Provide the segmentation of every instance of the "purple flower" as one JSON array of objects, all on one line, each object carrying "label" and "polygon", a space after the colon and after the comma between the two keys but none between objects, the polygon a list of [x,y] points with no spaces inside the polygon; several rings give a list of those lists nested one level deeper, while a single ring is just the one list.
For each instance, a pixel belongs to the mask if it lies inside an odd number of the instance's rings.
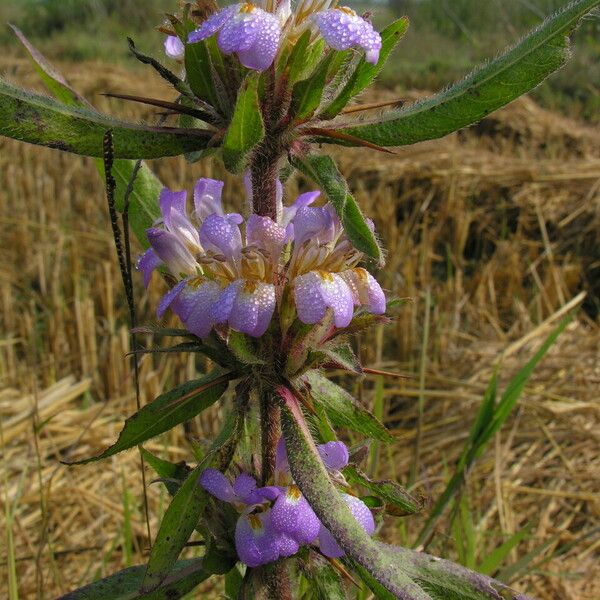
[{"label": "purple flower", "polygon": [[381,36],[374,30],[372,25],[348,7],[338,7],[315,14],[314,19],[324,39],[329,46],[338,51],[346,50],[352,47],[362,47],[366,53],[366,61],[372,64],[377,64],[379,57],[379,53],[382,45]]},{"label": "purple flower", "polygon": [[328,469],[335,471],[339,471],[348,465],[349,459],[349,452],[347,446],[342,442],[336,441],[332,441],[327,443],[319,445],[317,449],[323,462]]},{"label": "purple flower", "polygon": [[353,296],[355,305],[367,307],[370,312],[376,314],[384,314],[386,310],[386,300],[385,295],[379,284],[376,280],[369,272],[362,268],[356,268],[339,273],[350,289]]},{"label": "purple flower", "polygon": [[180,37],[170,35],[166,37],[164,44],[165,53],[169,58],[176,59],[183,59],[185,52],[185,47],[183,43],[179,38]]},{"label": "purple flower", "polygon": [[281,493],[274,504],[271,513],[271,522],[276,530],[288,536],[294,540],[299,544],[309,544],[315,541],[319,533],[321,524],[311,507],[300,491],[295,485],[291,485],[286,489],[285,493]]},{"label": "purple flower", "polygon": [[[241,515],[237,522],[235,532],[235,544],[240,561],[252,568],[275,561],[280,557],[280,537],[273,528],[270,519],[270,511],[264,513]],[[286,547],[286,551],[291,550]]]},{"label": "purple flower", "polygon": [[[369,509],[359,498],[346,494],[341,494],[343,499],[347,504],[352,514],[368,535],[372,535],[375,530],[375,524],[373,516]],[[338,558],[344,555],[344,552],[337,543],[328,529],[322,525],[318,536],[320,549],[323,554],[330,558]]]},{"label": "purple flower", "polygon": [[217,42],[219,47],[224,54],[236,53],[241,63],[248,68],[259,71],[265,70],[272,64],[277,53],[281,34],[281,27],[278,17],[250,3],[241,3],[224,8],[212,15],[195,31],[190,34],[189,43],[199,42],[219,32]]},{"label": "purple flower", "polygon": [[272,318],[276,303],[275,290],[275,285],[265,283],[238,279],[229,285],[220,295],[218,301],[212,306],[211,315],[215,323],[228,323],[231,328],[254,337],[261,337],[266,331]]},{"label": "purple flower", "polygon": [[296,277],[294,281],[294,296],[298,317],[303,323],[312,324],[320,322],[324,318],[328,308],[333,310],[335,327],[342,328],[349,326],[353,316],[354,302],[352,292],[340,274],[323,271],[312,271],[306,274]]}]

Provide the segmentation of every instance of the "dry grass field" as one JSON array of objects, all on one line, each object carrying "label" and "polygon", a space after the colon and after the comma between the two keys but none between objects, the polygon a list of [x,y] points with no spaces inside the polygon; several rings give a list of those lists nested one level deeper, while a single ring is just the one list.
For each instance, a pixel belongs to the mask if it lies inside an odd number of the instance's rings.
[{"label": "dry grass field", "polygon": [[[457,458],[494,366],[500,363],[502,386],[525,363],[565,313],[577,305],[581,309],[530,381],[513,416],[469,474],[466,493],[476,565],[513,533],[528,528],[504,564],[516,566],[511,582],[538,599],[593,600],[600,597],[600,400],[600,132],[541,109],[525,98],[467,131],[388,155],[335,151],[363,208],[373,217],[389,254],[382,280],[393,295],[409,298],[393,325],[357,342],[366,365],[407,375],[401,379],[367,378],[346,383],[368,404],[385,399],[381,408],[398,441],[390,449],[381,449],[376,473],[406,482],[413,456],[420,399],[424,407],[419,469],[414,487],[431,500],[439,495]],[[58,461],[94,453],[115,439],[123,419],[135,409],[125,305],[111,239],[102,185],[90,160],[0,139],[0,405],[1,427],[0,596],[7,597],[7,568],[15,560],[20,598],[53,598],[91,579],[143,561],[149,545],[144,517],[138,453],[132,451],[95,465],[67,468]],[[71,82],[101,109],[133,118],[153,118],[152,113],[98,96],[105,91],[169,96],[156,79],[92,63],[71,68]],[[191,375],[197,366],[189,356],[148,354],[141,360],[142,403]],[[210,439],[220,419],[218,408],[198,419],[189,430],[169,433],[146,446],[170,460],[194,460],[188,439]],[[211,162],[187,166],[182,159],[169,159],[153,165],[166,185],[189,188],[197,176],[224,176]],[[404,544],[414,540],[423,517],[387,521],[382,536]],[[35,80],[29,62],[3,57],[0,67],[12,79],[33,88]],[[441,521],[429,551],[456,558],[448,519]],[[169,498],[158,483],[147,487],[153,534]],[[152,323],[158,294],[147,295],[138,280],[136,292],[141,322]],[[225,187],[227,203],[241,205],[242,188],[233,181]],[[294,179],[287,188],[288,199],[308,182]],[[142,341],[150,348],[159,342],[149,338]],[[213,597],[206,589],[193,597]]]}]

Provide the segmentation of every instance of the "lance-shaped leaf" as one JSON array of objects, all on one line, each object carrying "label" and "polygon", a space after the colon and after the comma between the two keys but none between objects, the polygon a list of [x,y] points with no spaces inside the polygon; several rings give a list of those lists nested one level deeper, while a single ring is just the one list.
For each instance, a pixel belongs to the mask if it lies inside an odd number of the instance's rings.
[{"label": "lance-shaped leaf", "polygon": [[[141,565],[128,568],[62,596],[59,600],[176,600],[183,597],[214,573],[202,559],[179,560],[174,566],[168,578],[156,589],[151,592],[144,592],[140,590],[146,566]],[[225,557],[222,563],[226,564]],[[211,561],[213,566],[216,561]]]},{"label": "lance-shaped leaf", "polygon": [[181,130],[173,128],[144,126],[123,122],[92,110],[65,105],[44,96],[24,91],[0,79],[0,135],[26,142],[87,156],[102,157],[104,135],[110,129],[113,133],[116,158],[157,158],[182,154],[205,148],[212,134],[201,130]]},{"label": "lance-shaped leaf", "polygon": [[323,524],[332,534],[346,554],[346,560],[365,576],[365,580],[380,597],[407,600],[527,600],[526,596],[516,593],[503,584],[454,564],[422,553],[379,543],[369,537],[354,518],[332,482],[320,458],[297,401],[287,388],[278,388],[285,405],[282,414],[282,424],[290,468],[294,480]]},{"label": "lance-shaped leaf", "polygon": [[[129,198],[129,220],[135,235],[144,247],[148,247],[146,231],[160,215],[158,204],[158,197],[163,186],[146,164],[142,163],[137,169],[135,180]],[[42,81],[50,93],[65,104],[93,109],[86,99],[71,86],[62,74],[58,72],[39,50],[35,48],[18,28],[11,26],[15,34],[27,50]],[[114,162],[112,174],[116,183],[115,195],[117,209],[122,212],[125,207],[125,196],[137,166],[135,162],[123,160],[118,160]],[[104,176],[104,165],[102,160],[97,160],[96,164],[102,176]]]},{"label": "lance-shaped leaf", "polygon": [[322,462],[297,402],[289,390],[282,387],[278,390],[285,404],[282,414],[282,428],[287,449],[290,468],[294,480],[325,527],[329,530],[345,552],[374,575],[386,589],[400,598],[429,599],[426,594],[417,595],[422,590],[401,571],[390,569],[375,543],[366,533],[353,516],[347,505],[334,486]]},{"label": "lance-shaped leaf", "polygon": [[[202,461],[191,471],[173,498],[164,516],[151,552],[146,572],[143,580],[142,589],[150,591],[161,585],[169,575],[180,554],[198,523],[206,507],[209,497],[208,493],[199,485],[198,480],[203,470],[211,466],[224,471],[231,461],[244,427],[245,406],[239,405],[230,415],[221,432]],[[226,572],[233,565],[230,565],[221,572]]]},{"label": "lance-shaped leaf", "polygon": [[[423,553],[396,546],[376,542],[377,547],[392,569],[402,569],[427,595],[422,597],[431,600],[533,600],[528,596],[518,592],[500,582],[489,577],[475,572],[455,563]],[[358,571],[368,585],[372,582],[373,573],[366,577],[364,571],[359,567]],[[357,565],[355,559],[350,559],[346,564]],[[400,597],[409,599],[413,597],[407,595]],[[376,592],[377,586],[371,588]],[[384,594],[380,597],[386,598]]]},{"label": "lance-shaped leaf", "polygon": [[264,126],[261,114],[258,96],[258,89],[259,77],[258,73],[249,73],[239,90],[233,116],[223,142],[222,154],[225,165],[228,170],[235,173],[239,172],[244,168],[247,155],[261,140],[264,135]]},{"label": "lance-shaped leaf", "polygon": [[363,370],[360,362],[349,343],[342,343],[338,340],[335,342],[327,343],[319,349],[318,354],[321,354],[326,364],[358,374],[362,374]]},{"label": "lance-shaped leaf", "polygon": [[310,388],[310,393],[313,399],[322,406],[333,425],[350,429],[387,443],[393,442],[394,438],[376,418],[364,408],[347,392],[342,388],[329,380],[314,369],[306,373],[304,377]]},{"label": "lance-shaped leaf", "polygon": [[[569,35],[584,16],[600,4],[600,0],[576,0],[565,7],[534,30],[519,43],[483,67],[475,70],[464,79],[441,92],[405,108],[389,112],[380,117],[354,125],[340,126],[337,131],[380,146],[401,146],[441,137],[474,123],[536,87],[550,74],[561,67],[569,57]],[[357,145],[348,140],[336,140],[329,138],[317,138],[318,142]]]},{"label": "lance-shaped leaf", "polygon": [[368,87],[382,70],[392,51],[406,33],[409,23],[408,18],[402,17],[389,25],[381,32],[382,46],[379,55],[378,62],[374,65],[366,61],[366,57],[362,57],[353,73],[341,90],[332,101],[318,117],[325,119],[331,119],[341,112],[351,99]]},{"label": "lance-shaped leaf", "polygon": [[372,494],[393,507],[389,512],[394,515],[399,516],[414,514],[420,511],[423,507],[422,501],[416,498],[394,481],[390,480],[374,481],[354,465],[349,465],[342,471],[349,483],[362,486]]},{"label": "lance-shaped leaf", "polygon": [[186,77],[192,91],[196,97],[210,104],[214,107],[218,107],[218,98],[214,82],[213,71],[214,71],[209,51],[205,41],[191,44],[186,44],[185,49],[185,57]]},{"label": "lance-shaped leaf", "polygon": [[174,463],[158,457],[141,446],[140,451],[146,464],[150,465],[161,479],[167,489],[170,495],[174,496],[177,491],[180,487],[182,482],[186,479],[191,469],[184,461],[178,463]]},{"label": "lance-shaped leaf", "polygon": [[217,371],[204,377],[187,382],[161,395],[155,400],[127,419],[116,443],[97,456],[68,464],[84,464],[106,458],[120,452],[136,446],[189,420],[216,402],[223,394],[234,375],[230,373],[225,374]]},{"label": "lance-shaped leaf", "polygon": [[315,182],[325,193],[333,206],[343,225],[347,236],[355,247],[381,264],[383,259],[381,250],[374,234],[349,190],[345,180],[340,173],[331,157],[324,155],[310,155],[303,159],[295,158],[291,159],[295,167]]},{"label": "lance-shaped leaf", "polygon": [[327,80],[329,69],[333,59],[337,53],[330,51],[320,62],[310,77],[295,84],[292,91],[292,95],[290,112],[294,119],[299,121],[303,121],[311,117],[319,106]]}]

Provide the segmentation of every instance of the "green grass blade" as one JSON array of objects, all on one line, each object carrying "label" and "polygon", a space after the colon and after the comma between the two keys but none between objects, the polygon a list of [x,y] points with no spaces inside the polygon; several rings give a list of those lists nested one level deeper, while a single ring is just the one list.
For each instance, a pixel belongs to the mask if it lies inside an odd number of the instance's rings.
[{"label": "green grass blade", "polygon": [[531,528],[529,527],[525,527],[511,536],[503,543],[488,554],[478,567],[478,571],[487,575],[492,575],[498,570],[500,566],[511,551],[514,548],[529,535]]},{"label": "green grass blade", "polygon": [[[426,543],[430,536],[436,523],[443,513],[450,501],[463,485],[465,473],[473,463],[484,451],[488,442],[509,417],[521,394],[526,383],[539,363],[562,332],[572,320],[572,315],[568,315],[548,337],[536,353],[517,374],[507,386],[497,406],[493,409],[496,388],[497,370],[494,374],[484,396],[483,401],[468,439],[452,476],[444,491],[433,507],[429,516],[415,543],[416,547]],[[492,408],[494,414],[489,414]]]}]

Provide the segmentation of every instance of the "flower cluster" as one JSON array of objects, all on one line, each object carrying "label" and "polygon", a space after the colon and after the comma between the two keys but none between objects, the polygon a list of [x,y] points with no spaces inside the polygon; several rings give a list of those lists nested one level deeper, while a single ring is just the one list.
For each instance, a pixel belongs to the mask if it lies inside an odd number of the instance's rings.
[{"label": "flower cluster", "polygon": [[[235,544],[239,560],[251,568],[296,554],[302,545],[318,544],[321,553],[331,558],[341,557],[344,553],[328,530],[322,525],[307,501],[291,480],[284,441],[280,440],[277,451],[274,480],[274,485],[259,488],[255,479],[246,473],[241,473],[232,484],[222,472],[211,468],[204,470],[199,481],[200,485],[217,499],[230,503],[241,513],[236,525]],[[348,464],[349,455],[346,446],[340,442],[329,442],[318,447],[323,462],[330,471],[340,477],[339,471]],[[374,533],[375,525],[372,513],[360,499],[347,494],[342,494],[356,520],[370,536]]]},{"label": "flower cluster", "polygon": [[336,328],[348,327],[356,307],[363,307],[376,314],[384,314],[386,306],[385,295],[376,280],[364,269],[357,266],[363,256],[347,239],[335,211],[329,204],[319,207],[311,206],[320,195],[318,191],[301,194],[289,208],[282,205],[282,187],[278,185],[277,220],[254,214],[245,219],[238,213],[225,213],[221,201],[223,182],[210,179],[200,179],[195,186],[193,208],[188,207],[187,192],[164,189],[160,197],[161,220],[146,232],[150,247],[137,263],[147,287],[153,270],[163,266],[174,280],[174,285],[162,299],[157,310],[159,319],[169,307],[176,313],[189,331],[200,337],[206,337],[214,327],[229,325],[231,329],[256,337],[262,336],[268,329],[278,304],[293,305],[302,323],[313,324],[322,320],[328,309],[332,310]]},{"label": "flower cluster", "polygon": [[223,8],[212,15],[190,34],[189,43],[198,42],[218,33],[217,44],[224,54],[236,53],[241,63],[248,68],[260,71],[267,69],[273,62],[283,42],[287,39],[294,40],[306,29],[315,26],[327,44],[334,49],[339,51],[360,46],[366,53],[366,60],[373,64],[377,63],[382,43],[381,37],[373,28],[370,22],[347,7],[338,7],[330,0],[317,1],[309,0],[302,0],[293,12],[291,8],[290,0],[275,2],[268,0],[261,7],[251,3],[239,3]]}]

